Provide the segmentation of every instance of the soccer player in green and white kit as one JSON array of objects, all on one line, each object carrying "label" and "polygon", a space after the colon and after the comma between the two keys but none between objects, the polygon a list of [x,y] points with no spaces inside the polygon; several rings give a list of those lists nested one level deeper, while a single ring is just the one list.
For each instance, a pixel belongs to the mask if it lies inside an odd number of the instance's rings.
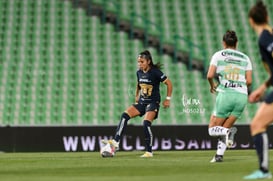
[{"label": "soccer player in green and white kit", "polygon": [[[238,40],[235,32],[229,30],[224,34],[223,39],[223,45],[224,49],[217,52],[212,56],[207,76],[210,86],[210,92],[213,93],[217,92],[216,102],[213,113],[211,116],[208,131],[210,136],[215,136],[219,137],[218,141],[217,150],[216,154],[210,162],[222,162],[224,153],[227,147],[231,147],[233,143],[234,136],[238,128],[232,127],[236,120],[242,113],[247,103],[248,97],[248,86],[250,86],[252,82],[252,65],[250,60],[248,56],[241,52],[236,49]],[[215,74],[219,80],[218,86],[214,81]]]}]

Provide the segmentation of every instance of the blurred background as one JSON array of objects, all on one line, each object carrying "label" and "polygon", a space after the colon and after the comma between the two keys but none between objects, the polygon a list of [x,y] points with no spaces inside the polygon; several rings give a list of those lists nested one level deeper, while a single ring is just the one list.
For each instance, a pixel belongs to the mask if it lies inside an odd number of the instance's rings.
[{"label": "blurred background", "polygon": [[[257,87],[267,76],[262,66],[257,45],[257,37],[248,24],[248,9],[255,4],[256,0],[109,0],[0,0],[0,125],[23,126],[85,126],[116,125],[122,112],[133,103],[136,84],[137,56],[141,51],[148,49],[152,54],[154,62],[160,62],[165,65],[162,70],[171,80],[174,87],[171,105],[166,111],[162,106],[158,118],[154,124],[161,125],[168,125],[173,124],[184,125],[207,124],[214,105],[215,95],[210,94],[209,85],[205,76],[212,54],[222,48],[222,37],[226,30],[231,29],[236,31],[239,40],[238,49],[251,57],[254,69],[253,74],[254,83],[253,88]],[[248,104],[243,114],[237,122],[239,124],[246,124],[250,122],[257,108],[256,104]],[[271,0],[264,0],[269,13],[273,12],[273,6]],[[141,124],[141,118],[131,119],[130,124]],[[166,88],[164,83],[161,87],[162,99],[166,94]],[[270,16],[270,24],[273,24]]]}]

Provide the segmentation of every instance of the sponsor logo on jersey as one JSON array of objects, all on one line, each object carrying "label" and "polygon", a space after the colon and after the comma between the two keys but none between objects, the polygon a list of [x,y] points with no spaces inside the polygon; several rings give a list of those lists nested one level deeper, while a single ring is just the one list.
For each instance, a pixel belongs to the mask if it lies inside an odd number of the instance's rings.
[{"label": "sponsor logo on jersey", "polygon": [[147,79],[140,78],[139,81],[140,82],[151,82],[151,80]]},{"label": "sponsor logo on jersey", "polygon": [[267,50],[268,52],[272,52],[273,50],[273,42],[267,46]]},{"label": "sponsor logo on jersey", "polygon": [[241,60],[231,59],[232,58],[227,58],[223,61],[226,62],[234,64],[239,64],[240,65],[241,64]]},{"label": "sponsor logo on jersey", "polygon": [[224,51],[220,54],[223,56],[234,56],[239,57],[243,59],[246,59],[246,57],[242,54],[235,52]]}]

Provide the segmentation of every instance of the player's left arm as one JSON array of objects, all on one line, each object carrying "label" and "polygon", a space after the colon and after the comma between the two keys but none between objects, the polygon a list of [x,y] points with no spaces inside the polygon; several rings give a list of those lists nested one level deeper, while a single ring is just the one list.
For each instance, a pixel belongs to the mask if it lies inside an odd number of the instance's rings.
[{"label": "player's left arm", "polygon": [[249,60],[249,56],[247,60],[248,62],[246,67],[245,78],[246,80],[247,92],[249,96],[252,91],[252,63],[250,59]]},{"label": "player's left arm", "polygon": [[265,70],[266,69],[270,75],[270,78],[265,81],[267,82],[265,82],[258,87],[255,91],[251,92],[251,93],[248,98],[249,102],[251,103],[255,103],[259,101],[260,101],[266,90],[271,84],[272,80],[272,74],[270,73],[270,69],[268,67],[268,63],[267,65],[264,61]]},{"label": "player's left arm", "polygon": [[260,43],[259,41],[259,46],[262,60],[265,70],[268,72],[269,76],[269,78],[262,84],[265,84],[260,86],[262,87],[262,86],[266,89],[272,85],[273,85],[273,72],[271,72],[272,70],[272,64],[270,65],[269,66],[268,62],[271,62],[273,58],[273,52],[272,43],[273,42],[269,43],[266,41],[261,41]]},{"label": "player's left arm", "polygon": [[250,95],[252,91],[252,70],[247,70],[245,74],[246,80],[247,91],[248,95]]},{"label": "player's left arm", "polygon": [[170,106],[170,102],[172,94],[173,87],[172,84],[171,80],[167,78],[163,83],[167,86],[167,95],[164,101],[163,102],[163,106],[166,108]]},{"label": "player's left arm", "polygon": [[266,88],[270,87],[272,85],[273,81],[273,77],[272,72],[271,72],[268,64],[264,62],[263,63],[265,68],[269,75],[269,77],[265,82],[265,84]]},{"label": "player's left arm", "polygon": [[[266,92],[267,88],[271,86],[273,82],[273,76],[270,68],[269,67],[268,63],[265,61],[265,57],[267,56],[263,56],[263,52],[262,50],[264,49],[261,49],[262,58],[264,67],[267,72],[268,72],[269,76],[269,78],[263,83],[254,91],[250,94],[248,99],[250,103],[254,103],[260,101],[265,92]],[[273,58],[273,52],[271,52],[272,56]]]},{"label": "player's left arm", "polygon": [[264,63],[265,69],[267,69],[270,76],[264,83],[259,86],[256,90],[251,93],[249,97],[249,101],[250,103],[254,103],[260,101],[262,97],[265,93],[267,89],[267,88],[271,86],[273,81],[273,77],[271,72],[269,68],[268,69],[268,64]]}]

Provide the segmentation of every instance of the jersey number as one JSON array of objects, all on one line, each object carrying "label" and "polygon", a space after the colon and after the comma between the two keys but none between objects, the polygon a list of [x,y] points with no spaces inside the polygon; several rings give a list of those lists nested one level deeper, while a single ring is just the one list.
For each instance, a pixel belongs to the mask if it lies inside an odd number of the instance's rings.
[{"label": "jersey number", "polygon": [[235,81],[239,80],[239,76],[240,70],[239,68],[235,68],[231,66],[233,65],[229,65],[227,66],[226,66],[224,71],[225,73],[224,77],[226,78],[224,79]]}]

